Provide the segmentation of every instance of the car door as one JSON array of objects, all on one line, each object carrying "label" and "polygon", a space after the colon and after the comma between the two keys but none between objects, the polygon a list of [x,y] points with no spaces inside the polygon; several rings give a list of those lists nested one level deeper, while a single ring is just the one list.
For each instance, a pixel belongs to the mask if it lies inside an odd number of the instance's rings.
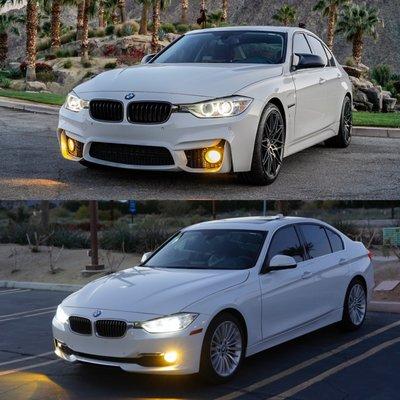
[{"label": "car door", "polygon": [[295,258],[298,263],[297,268],[289,270],[265,272],[260,274],[261,301],[262,303],[262,327],[263,339],[267,339],[285,332],[297,327],[313,319],[314,315],[314,298],[313,291],[314,277],[308,272],[305,250],[300,241],[299,235],[294,226],[291,225],[281,228],[273,234],[269,247],[262,272],[266,270],[271,259],[276,255],[286,255]]},{"label": "car door", "polygon": [[[324,72],[324,68],[312,68],[295,70],[292,73],[296,94],[295,138],[296,143],[311,136],[327,125],[326,120],[326,115],[328,111],[328,103],[326,97],[326,77]],[[313,54],[313,53],[304,33],[296,33],[293,38],[293,54]]]},{"label": "car door", "polygon": [[342,74],[337,67],[335,60],[332,54],[320,40],[311,35],[307,35],[313,53],[323,58],[327,66],[321,71],[323,80],[321,85],[325,87],[325,91],[327,106],[327,111],[325,114],[325,122],[324,127],[332,125],[340,120],[342,106],[344,95],[340,80]]},{"label": "car door", "polygon": [[342,306],[344,289],[343,288],[347,278],[348,270],[347,262],[342,241],[333,231],[330,231],[331,239],[329,238],[327,228],[318,224],[301,224],[299,227],[304,246],[308,255],[307,268],[314,276],[314,282],[313,291],[314,295],[316,318],[322,317],[336,310]]}]

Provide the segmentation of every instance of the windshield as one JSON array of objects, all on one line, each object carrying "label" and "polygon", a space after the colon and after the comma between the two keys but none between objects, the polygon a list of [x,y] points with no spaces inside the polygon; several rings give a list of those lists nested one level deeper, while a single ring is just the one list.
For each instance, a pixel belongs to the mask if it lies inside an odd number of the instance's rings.
[{"label": "windshield", "polygon": [[183,232],[176,235],[151,258],[144,265],[148,267],[159,268],[192,269],[210,269],[237,270],[248,269],[255,266],[262,248],[265,238],[267,232],[257,231],[233,230],[217,230],[202,230]]},{"label": "windshield", "polygon": [[277,32],[239,31],[216,31],[186,35],[169,47],[156,58],[152,63],[238,63],[261,64],[280,64],[284,62],[285,52],[286,34]]}]

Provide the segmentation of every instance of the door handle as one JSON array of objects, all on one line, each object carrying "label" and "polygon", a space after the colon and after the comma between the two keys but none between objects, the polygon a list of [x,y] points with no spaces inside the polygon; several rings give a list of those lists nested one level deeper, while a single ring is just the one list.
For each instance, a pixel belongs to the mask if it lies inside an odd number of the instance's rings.
[{"label": "door handle", "polygon": [[327,80],[321,77],[319,81],[319,84],[322,85],[326,83],[327,81]]},{"label": "door handle", "polygon": [[308,271],[304,272],[302,275],[302,279],[309,279],[313,276],[312,272]]},{"label": "door handle", "polygon": [[343,258],[339,260],[339,265],[345,265],[347,262],[347,260]]}]

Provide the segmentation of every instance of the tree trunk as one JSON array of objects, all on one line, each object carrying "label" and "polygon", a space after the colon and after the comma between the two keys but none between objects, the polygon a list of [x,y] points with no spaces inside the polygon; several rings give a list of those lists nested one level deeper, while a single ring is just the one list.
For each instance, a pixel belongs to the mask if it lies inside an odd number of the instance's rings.
[{"label": "tree trunk", "polygon": [[142,6],[142,12],[141,16],[140,25],[139,34],[143,35],[147,35],[148,33],[148,27],[147,29],[148,23],[148,5],[145,1]]},{"label": "tree trunk", "polygon": [[50,216],[49,218],[50,206],[50,202],[48,201],[44,201],[44,200],[40,202],[41,218],[41,225],[42,229],[46,232],[48,230],[49,226]]},{"label": "tree trunk", "polygon": [[336,4],[332,4],[329,8],[328,24],[327,33],[327,44],[330,50],[333,50],[335,33],[338,12]]},{"label": "tree trunk", "polygon": [[0,67],[3,67],[7,58],[8,50],[8,36],[7,32],[2,32],[4,33],[0,33]]},{"label": "tree trunk", "polygon": [[153,53],[157,53],[159,48],[159,39],[160,19],[160,0],[156,0],[154,3],[153,8],[153,28],[151,45],[152,51]]},{"label": "tree trunk", "polygon": [[98,17],[98,22],[99,28],[105,28],[104,13],[105,13],[104,4],[104,0],[99,0]]},{"label": "tree trunk", "polygon": [[89,46],[89,40],[88,36],[89,24],[89,16],[91,4],[91,0],[85,0],[84,3],[83,28],[82,31],[81,58],[81,62],[84,63],[89,62],[89,52],[88,54]]},{"label": "tree trunk", "polygon": [[222,21],[226,22],[228,19],[228,0],[222,0]]},{"label": "tree trunk", "polygon": [[83,18],[85,5],[85,1],[84,0],[80,0],[77,7],[77,31],[76,40],[82,40],[83,28]]},{"label": "tree trunk", "polygon": [[118,6],[120,13],[120,17],[121,23],[127,22],[126,21],[126,7],[125,0],[118,0]]},{"label": "tree trunk", "polygon": [[37,0],[27,0],[26,21],[26,64],[27,62],[26,79],[28,81],[36,81],[36,73],[35,69],[36,63],[36,49],[37,41],[38,19],[38,5]]},{"label": "tree trunk", "polygon": [[181,24],[188,24],[188,16],[189,0],[181,0]]},{"label": "tree trunk", "polygon": [[61,0],[52,0],[51,15],[51,50],[54,54],[57,50],[59,50],[61,43],[60,37],[61,15]]},{"label": "tree trunk", "polygon": [[201,10],[206,10],[206,0],[201,0]]},{"label": "tree trunk", "polygon": [[354,37],[353,42],[353,57],[355,61],[356,65],[362,64],[361,63],[362,59],[363,47],[363,33],[359,30]]}]

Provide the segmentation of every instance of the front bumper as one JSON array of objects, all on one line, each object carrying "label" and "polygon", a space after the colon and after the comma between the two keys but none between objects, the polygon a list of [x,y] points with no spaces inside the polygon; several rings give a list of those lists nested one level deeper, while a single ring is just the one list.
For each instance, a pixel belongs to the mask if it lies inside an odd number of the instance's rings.
[{"label": "front bumper", "polygon": [[[68,323],[62,323],[54,317],[52,325],[55,348],[55,352],[57,356],[69,362],[81,362],[118,367],[125,371],[138,373],[170,375],[185,375],[197,373],[199,370],[201,350],[206,326],[207,317],[201,315],[184,331],[173,334],[151,334],[141,329],[128,329],[124,337],[118,338],[106,338],[95,335],[81,335],[72,331]],[[106,311],[104,313],[106,319],[115,319],[136,320],[151,319],[147,316],[132,313],[126,313]],[[87,318],[94,322],[92,315],[93,310],[83,309],[75,309],[67,312],[71,315],[75,315]],[[177,361],[171,364],[166,363],[163,357],[164,354],[172,351],[177,352],[178,356]],[[202,331],[196,334],[191,334],[192,331]]]},{"label": "front bumper", "polygon": [[[245,113],[236,117],[220,119],[200,119],[188,113],[173,113],[166,123],[157,125],[153,124],[133,124],[127,121],[126,117],[121,123],[105,123],[91,119],[88,110],[84,110],[79,113],[75,113],[61,107],[58,130],[58,136],[63,156],[69,160],[78,161],[84,160],[94,163],[114,167],[139,170],[178,171],[184,171],[194,173],[224,173],[249,171],[251,167],[254,145],[259,122],[259,118],[263,105],[255,100]],[[131,165],[106,161],[90,156],[90,149],[93,142],[129,145],[162,147],[168,149],[173,159],[173,164],[157,166]],[[186,151],[216,147],[223,142],[223,162],[215,168],[191,168]],[[83,144],[81,157],[74,156],[65,151],[65,137],[69,137]]]}]

